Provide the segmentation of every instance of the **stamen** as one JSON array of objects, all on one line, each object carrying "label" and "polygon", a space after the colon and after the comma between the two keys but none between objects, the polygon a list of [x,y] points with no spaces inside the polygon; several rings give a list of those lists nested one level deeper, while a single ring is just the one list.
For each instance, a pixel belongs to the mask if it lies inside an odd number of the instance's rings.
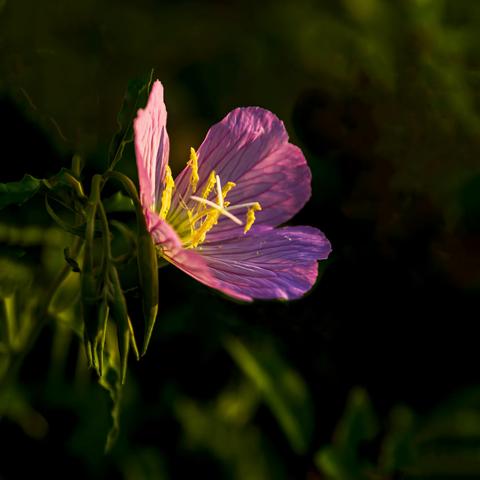
[{"label": "stamen", "polygon": [[[258,202],[249,202],[247,203],[239,204],[228,208],[229,211],[237,209],[250,207],[256,205],[258,205]],[[226,206],[226,202],[225,205],[223,206]]]},{"label": "stamen", "polygon": [[261,209],[261,205],[257,202],[249,208],[247,212],[246,220],[246,224],[244,230],[244,234],[248,232],[252,226],[255,221],[255,211],[260,211]]},{"label": "stamen", "polygon": [[170,167],[167,164],[166,168],[164,181],[165,185],[163,192],[162,191],[161,208],[159,214],[160,219],[165,219],[167,215],[170,208],[172,196],[172,192],[175,186]]},{"label": "stamen", "polygon": [[233,182],[229,181],[223,188],[222,190],[222,194],[223,200],[227,197],[226,196],[231,189],[237,185]]},{"label": "stamen", "polygon": [[199,180],[198,169],[198,157],[196,152],[194,148],[190,148],[190,159],[188,163],[192,171],[191,172],[190,183],[192,190],[193,194],[194,193],[196,192],[196,188]]},{"label": "stamen", "polygon": [[207,205],[222,214],[226,216],[239,225],[243,225],[243,222],[238,218],[232,214],[227,210],[214,202],[211,201],[206,199],[201,198],[197,196],[190,196],[191,199],[202,204]]},{"label": "stamen", "polygon": [[222,193],[222,189],[221,185],[220,178],[217,174],[216,176],[216,181],[217,193],[217,197],[218,205],[221,207],[223,207],[223,199],[224,197]]},{"label": "stamen", "polygon": [[192,236],[195,230],[194,229],[194,227],[195,223],[192,212],[191,210],[187,209],[187,213],[189,222],[190,229],[190,233]]},{"label": "stamen", "polygon": [[206,236],[209,231],[217,224],[220,213],[219,209],[208,212],[206,220],[203,223],[199,228],[199,229],[194,232],[190,241],[192,248],[196,248],[200,243],[204,242]]},{"label": "stamen", "polygon": [[216,182],[216,175],[214,169],[210,174],[206,185],[203,191],[202,196],[203,199],[207,199],[214,187]]}]

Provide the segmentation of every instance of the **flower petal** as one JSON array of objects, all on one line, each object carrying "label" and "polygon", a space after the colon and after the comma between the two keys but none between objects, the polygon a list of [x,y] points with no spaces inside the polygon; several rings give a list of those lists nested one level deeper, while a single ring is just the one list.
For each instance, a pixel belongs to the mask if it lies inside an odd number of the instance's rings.
[{"label": "flower petal", "polygon": [[[283,123],[270,111],[257,107],[233,109],[223,120],[212,127],[198,150],[199,174],[200,179],[196,191],[201,192],[212,170],[219,175],[223,184],[231,180],[237,184],[228,195],[228,201],[233,205],[250,202],[259,202],[263,210],[257,213],[256,225],[276,226],[288,220],[301,209],[311,195],[311,173],[301,150],[288,142],[288,136]],[[189,187],[190,170],[188,166],[177,176],[174,204],[177,208],[169,220],[175,225],[182,214],[179,204],[181,199],[191,206],[195,204],[188,198],[191,194]],[[207,237],[207,241],[216,241],[222,238],[232,238],[242,233],[242,227],[237,226],[225,217],[221,217],[218,224]],[[215,201],[215,195],[213,191],[208,198]],[[234,215],[241,216],[245,213],[237,210]]]},{"label": "flower petal", "polygon": [[204,258],[193,250],[187,250],[183,248],[182,243],[180,239],[172,227],[165,221],[160,218],[155,212],[145,211],[148,226],[155,244],[161,248],[163,257],[175,266],[199,281],[216,289],[217,282],[213,275]]},{"label": "flower petal", "polygon": [[312,227],[301,226],[273,229],[266,227],[257,228],[249,235],[216,243],[204,244],[197,249],[211,270],[214,281],[210,285],[234,297],[245,300],[260,299],[292,299],[300,297],[312,287],[316,279],[318,270],[317,260],[327,258],[331,250],[330,243],[321,231]]},{"label": "flower petal", "polygon": [[169,149],[169,138],[166,129],[167,113],[163,97],[163,86],[157,79],[153,85],[145,109],[139,109],[134,124],[135,149],[140,188],[140,199],[144,208],[157,208],[164,185],[165,170],[168,163]]}]

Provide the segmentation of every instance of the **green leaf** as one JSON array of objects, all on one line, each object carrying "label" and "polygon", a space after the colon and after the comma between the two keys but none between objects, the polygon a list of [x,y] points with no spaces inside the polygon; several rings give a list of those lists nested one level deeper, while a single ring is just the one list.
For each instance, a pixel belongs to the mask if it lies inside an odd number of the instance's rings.
[{"label": "green leaf", "polygon": [[415,435],[415,419],[413,413],[406,406],[397,406],[391,411],[389,422],[389,426],[381,447],[379,462],[380,467],[383,472],[391,473],[410,465],[414,462],[415,456],[414,448],[415,442],[414,433]]},{"label": "green leaf", "polygon": [[321,449],[315,456],[315,461],[319,469],[330,478],[337,480],[360,480],[372,478],[374,467],[360,458],[358,450],[362,443],[373,440],[378,432],[378,423],[371,404],[366,392],[360,388],[354,388],[350,394],[347,403],[344,414],[337,426],[335,432],[333,444]]},{"label": "green leaf", "polygon": [[0,417],[5,416],[20,426],[26,435],[32,438],[39,439],[44,438],[48,430],[48,425],[44,417],[33,408],[27,400],[25,394],[16,387],[11,387],[0,392]]},{"label": "green leaf", "polygon": [[119,433],[120,427],[120,413],[122,393],[121,371],[120,360],[113,350],[110,349],[110,351],[105,353],[106,360],[104,364],[104,371],[102,376],[98,380],[100,385],[109,393],[110,399],[110,407],[112,422],[107,438],[105,447],[105,451],[109,452],[115,443]]},{"label": "green leaf", "polygon": [[42,184],[42,181],[30,175],[25,175],[19,182],[0,183],[0,209],[4,208],[7,206],[15,204],[19,205],[25,202],[38,192]]},{"label": "green leaf", "polygon": [[279,422],[293,449],[298,453],[303,453],[308,449],[312,435],[313,419],[313,410],[308,390],[304,382],[296,372],[292,370],[271,346],[263,345],[254,347],[248,346],[237,338],[230,337],[226,340],[225,345],[227,350],[247,377],[255,384]]},{"label": "green leaf", "polygon": [[251,409],[255,410],[259,394],[256,387],[246,379],[233,389],[221,394],[216,401],[202,405],[176,394],[173,408],[184,432],[185,439],[189,446],[201,451],[206,451],[223,462],[226,468],[225,478],[236,480],[285,480],[286,476],[284,466],[281,459],[271,454],[270,446],[259,433],[255,425],[250,421]]},{"label": "green leaf", "polygon": [[343,450],[354,451],[359,447],[362,442],[372,440],[378,432],[378,427],[377,420],[367,393],[361,388],[356,388],[350,393],[344,415],[337,428],[335,434],[335,444]]},{"label": "green leaf", "polygon": [[11,258],[4,257],[0,257],[0,297],[7,297],[13,294],[16,290],[28,288],[33,280],[33,273],[28,266]]},{"label": "green leaf", "polygon": [[153,78],[153,68],[149,74],[142,78],[132,80],[128,85],[121,108],[117,116],[117,121],[119,128],[112,140],[109,149],[109,169],[113,169],[122,157],[125,146],[133,140],[133,130],[132,126],[133,120],[137,113],[138,109],[146,105]]}]

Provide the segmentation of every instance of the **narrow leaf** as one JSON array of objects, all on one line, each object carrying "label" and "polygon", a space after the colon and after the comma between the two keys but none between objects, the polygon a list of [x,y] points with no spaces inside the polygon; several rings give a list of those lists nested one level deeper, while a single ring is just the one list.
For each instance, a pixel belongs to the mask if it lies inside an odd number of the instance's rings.
[{"label": "narrow leaf", "polygon": [[268,344],[255,348],[247,345],[237,338],[230,337],[225,344],[227,350],[243,372],[256,386],[263,395],[266,402],[278,420],[293,449],[299,453],[303,453],[308,449],[312,433],[313,416],[311,400],[305,383]]},{"label": "narrow leaf", "polygon": [[125,146],[133,140],[133,133],[132,122],[137,113],[138,109],[142,107],[146,104],[151,85],[153,78],[153,68],[148,75],[142,78],[131,81],[127,88],[121,108],[117,116],[117,121],[119,128],[117,132],[112,139],[109,150],[109,168],[113,169],[118,162],[122,157]]}]

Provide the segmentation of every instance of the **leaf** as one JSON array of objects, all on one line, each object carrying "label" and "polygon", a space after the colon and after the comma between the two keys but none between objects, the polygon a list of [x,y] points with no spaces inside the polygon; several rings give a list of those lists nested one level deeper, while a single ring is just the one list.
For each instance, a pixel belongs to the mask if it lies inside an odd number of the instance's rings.
[{"label": "leaf", "polygon": [[391,411],[389,422],[389,426],[381,447],[379,462],[380,467],[383,472],[392,473],[413,463],[415,457],[414,450],[415,419],[413,414],[406,406],[397,406]]},{"label": "leaf", "polygon": [[0,183],[0,209],[4,208],[7,206],[15,204],[20,205],[25,202],[38,192],[42,184],[42,181],[30,175],[25,175],[19,182]]},{"label": "leaf", "polygon": [[[202,451],[206,451],[219,460],[226,466],[227,472],[223,478],[229,478],[233,480],[282,480],[286,478],[284,466],[281,459],[269,454],[269,445],[265,441],[251,422],[239,423],[229,415],[225,416],[225,410],[219,406],[227,399],[219,397],[216,404],[210,403],[203,405],[196,403],[190,399],[177,395],[173,404],[173,408],[189,445]],[[243,385],[230,400],[236,403],[250,403],[252,394],[255,398],[257,394],[255,385],[246,380],[249,385]]]},{"label": "leaf", "polygon": [[378,432],[377,420],[366,392],[360,388],[356,388],[350,393],[344,413],[336,428],[333,443],[319,451],[314,458],[319,469],[330,478],[337,480],[360,480],[372,478],[374,467],[360,458],[358,450],[364,442],[373,440]]},{"label": "leaf", "polygon": [[133,140],[133,130],[132,126],[133,120],[137,113],[138,109],[142,107],[146,104],[151,85],[153,78],[153,68],[148,75],[142,78],[133,80],[128,85],[121,108],[117,116],[117,121],[119,128],[112,140],[109,149],[109,170],[113,169],[122,157],[125,146]]},{"label": "leaf", "polygon": [[110,407],[112,422],[106,441],[105,452],[109,452],[113,446],[118,436],[120,428],[120,411],[122,394],[121,369],[119,356],[115,354],[113,349],[111,349],[105,353],[104,371],[102,376],[98,380],[99,384],[109,393],[111,406]]},{"label": "leaf", "polygon": [[377,420],[367,393],[362,388],[356,388],[350,393],[344,415],[337,428],[335,434],[335,443],[340,449],[353,451],[357,449],[362,442],[372,440],[377,433],[378,429]]},{"label": "leaf", "polygon": [[48,423],[42,415],[32,408],[25,395],[22,391],[15,387],[11,387],[0,392],[0,417],[5,416],[20,426],[26,435],[32,438],[39,439],[44,438],[48,431]]},{"label": "leaf", "polygon": [[27,289],[32,282],[33,278],[33,273],[28,266],[11,258],[4,257],[0,257],[0,298],[12,295],[15,291],[20,289],[22,290]]},{"label": "leaf", "polygon": [[269,346],[264,345],[251,348],[237,338],[229,337],[224,344],[229,353],[243,372],[256,386],[280,424],[292,447],[298,453],[303,453],[308,449],[312,435],[313,421],[313,410],[308,390],[304,382],[298,374],[289,367],[279,355]]},{"label": "leaf", "polygon": [[429,415],[423,417],[421,422],[411,422],[403,421],[402,430],[405,438],[397,448],[397,452],[402,454],[399,470],[406,476],[420,478],[480,478],[480,459],[478,454],[480,446],[480,390],[479,386],[475,386],[454,394],[451,398],[443,402]]}]

